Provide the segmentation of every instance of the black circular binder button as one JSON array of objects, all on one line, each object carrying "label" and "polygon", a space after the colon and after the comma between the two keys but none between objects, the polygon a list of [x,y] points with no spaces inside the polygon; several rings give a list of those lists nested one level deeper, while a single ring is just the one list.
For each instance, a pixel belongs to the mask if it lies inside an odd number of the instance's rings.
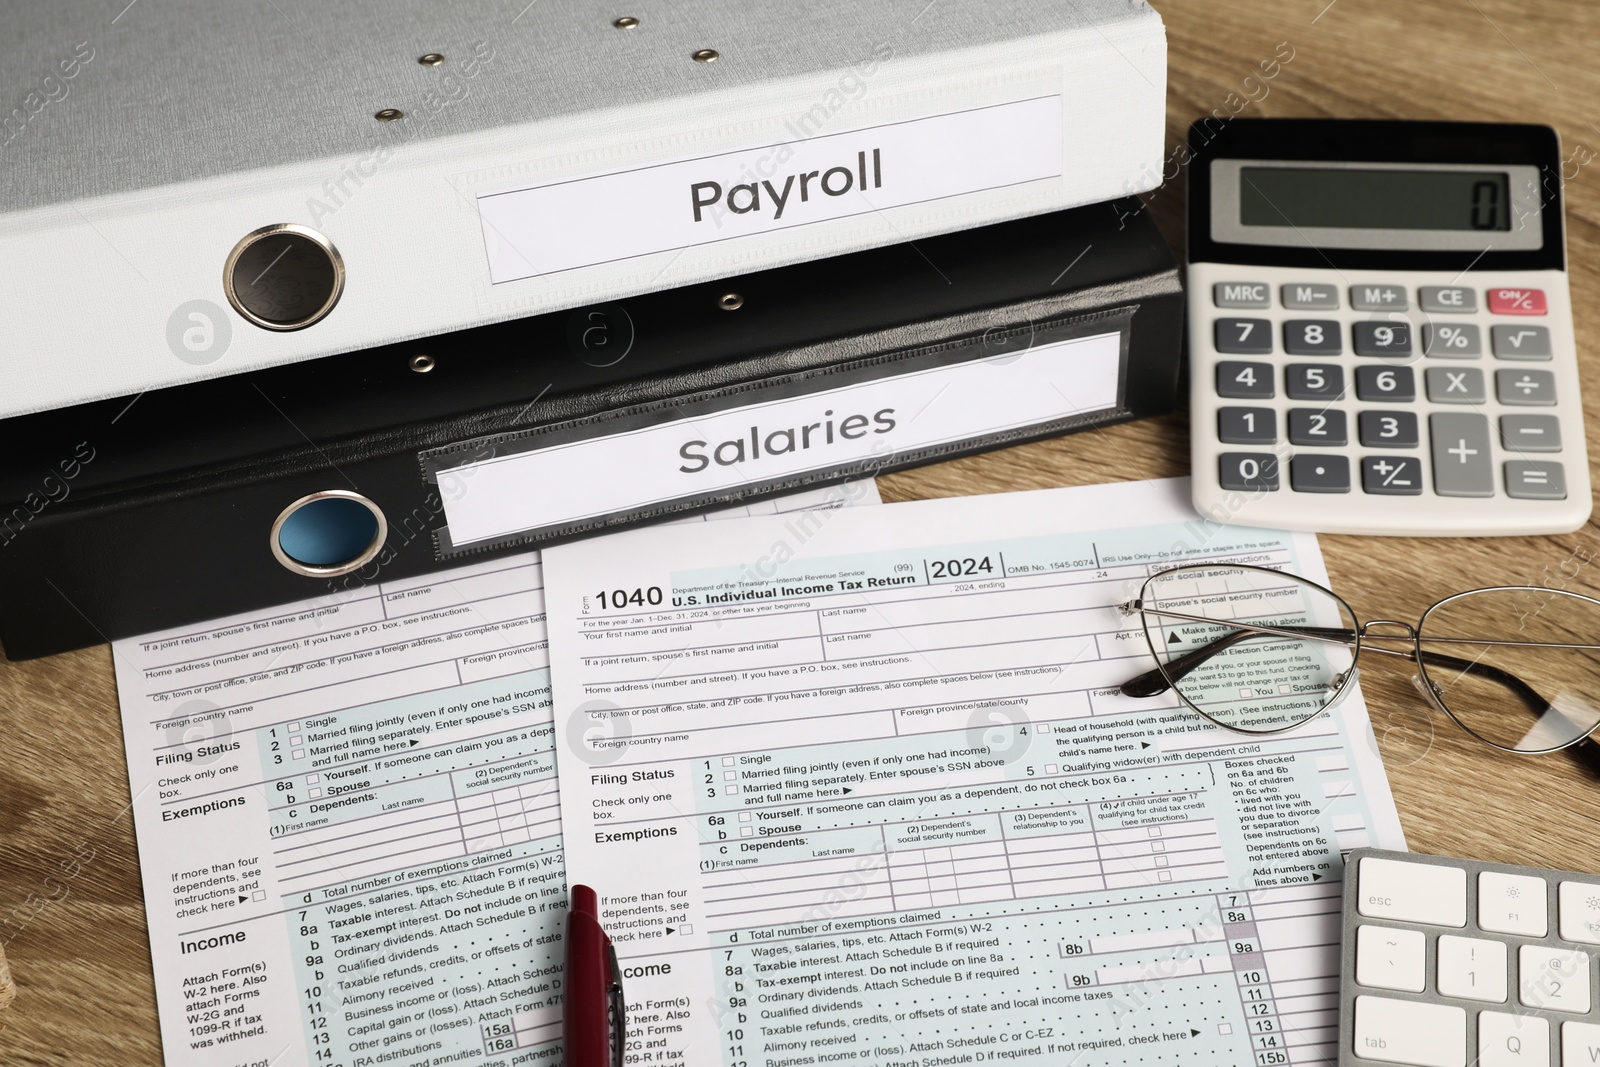
[{"label": "black circular binder button", "polygon": [[342,258],[331,242],[317,231],[295,224],[274,224],[251,232],[234,247],[225,264],[223,282],[228,300],[239,314],[254,324],[267,330],[288,331],[306,328],[326,316],[338,302],[344,286],[345,272]]}]

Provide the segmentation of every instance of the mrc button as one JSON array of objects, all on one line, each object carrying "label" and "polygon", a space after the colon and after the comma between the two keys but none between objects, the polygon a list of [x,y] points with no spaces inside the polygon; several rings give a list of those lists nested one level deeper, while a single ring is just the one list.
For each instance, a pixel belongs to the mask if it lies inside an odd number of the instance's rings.
[{"label": "mrc button", "polygon": [[1214,285],[1214,305],[1221,308],[1265,308],[1270,306],[1270,293],[1267,285],[1259,282],[1219,282]]}]

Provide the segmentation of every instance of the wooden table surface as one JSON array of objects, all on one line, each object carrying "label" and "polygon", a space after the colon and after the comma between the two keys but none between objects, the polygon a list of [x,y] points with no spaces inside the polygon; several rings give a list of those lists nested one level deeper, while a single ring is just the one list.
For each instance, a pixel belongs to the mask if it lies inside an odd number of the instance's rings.
[{"label": "wooden table surface", "polygon": [[[1159,0],[1169,39],[1168,148],[1178,145],[1190,120],[1218,109],[1243,115],[1414,118],[1548,123],[1558,129],[1577,170],[1566,186],[1573,303],[1584,381],[1600,384],[1600,65],[1592,57],[1600,38],[1600,4],[1577,0]],[[7,1064],[152,1065],[162,1062],[110,650],[104,646],[33,662],[0,664],[0,933],[17,985],[17,1000],[0,1014],[0,1061]],[[1411,848],[1418,850],[1600,872],[1600,785],[1563,756],[1516,758],[1499,755],[1428,712],[1399,663],[1369,663],[1361,678]],[[1480,584],[1547,584],[1600,596],[1600,527],[1592,522],[1575,534],[1557,537],[1467,540],[1324,537],[1322,543],[1334,585],[1363,617],[1416,618],[1433,599]],[[1188,426],[1181,413],[893,475],[880,481],[887,501],[1185,474]],[[1182,175],[1149,198],[1156,219],[1181,251]],[[1285,41],[1294,55],[1270,83],[1247,79]],[[1592,384],[1586,405],[1590,434],[1600,434],[1600,391]]]}]

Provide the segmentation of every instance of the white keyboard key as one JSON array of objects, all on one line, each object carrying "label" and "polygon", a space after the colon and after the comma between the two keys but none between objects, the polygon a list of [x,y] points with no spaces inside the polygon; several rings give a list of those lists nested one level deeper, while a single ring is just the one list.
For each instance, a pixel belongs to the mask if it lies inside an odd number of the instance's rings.
[{"label": "white keyboard key", "polygon": [[1358,911],[1365,916],[1460,928],[1466,925],[1466,875],[1462,868],[1433,864],[1364,857],[1359,862]]},{"label": "white keyboard key", "polygon": [[1364,925],[1358,926],[1356,954],[1356,981],[1364,986],[1419,993],[1425,988],[1426,936],[1421,932]]},{"label": "white keyboard key", "polygon": [[1550,1035],[1548,1022],[1540,1017],[1489,1011],[1484,1011],[1478,1015],[1479,1049],[1478,1067],[1548,1067]]},{"label": "white keyboard key", "polygon": [[1579,1013],[1587,1013],[1591,1007],[1588,955],[1580,951],[1549,948],[1533,945],[1522,945],[1519,958],[1519,999],[1523,1005],[1540,1009]]},{"label": "white keyboard key", "polygon": [[1558,911],[1560,936],[1566,940],[1600,945],[1600,885],[1562,881],[1558,890]]},{"label": "white keyboard key", "polygon": [[1441,935],[1438,940],[1438,954],[1436,978],[1437,989],[1441,995],[1468,999],[1503,1003],[1507,996],[1506,966],[1507,948],[1504,942],[1447,935]]},{"label": "white keyboard key", "polygon": [[1403,1001],[1364,995],[1355,999],[1355,1050],[1358,1057],[1417,1067],[1466,1067],[1466,1012],[1460,1007]]},{"label": "white keyboard key", "polygon": [[[1562,1027],[1562,1067],[1590,1067],[1595,1064],[1600,1064],[1600,1026],[1588,1023],[1572,1022],[1563,1022]],[[1484,1067],[1490,1066],[1485,1062]]]},{"label": "white keyboard key", "polygon": [[1546,883],[1542,878],[1485,871],[1479,875],[1479,909],[1478,924],[1482,930],[1542,938],[1548,933]]}]

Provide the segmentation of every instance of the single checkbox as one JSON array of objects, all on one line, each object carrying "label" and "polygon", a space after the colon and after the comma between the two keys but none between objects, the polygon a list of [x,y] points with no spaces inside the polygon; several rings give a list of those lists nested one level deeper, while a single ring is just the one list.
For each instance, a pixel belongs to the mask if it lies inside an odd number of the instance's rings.
[{"label": "single checkbox", "polygon": [[299,723],[289,723],[287,727],[289,733],[298,733],[301,728]]},{"label": "single checkbox", "polygon": [[293,750],[292,755],[294,759],[303,759],[306,753],[304,749]]},{"label": "single checkbox", "polygon": [[256,901],[261,901],[266,899],[266,895],[264,891],[258,890],[252,894],[252,899]]},{"label": "single checkbox", "polygon": [[735,766],[735,761],[734,757],[722,757],[722,766],[726,767]]},{"label": "single checkbox", "polygon": [[1045,774],[1056,774],[1058,771],[1058,766],[1055,764],[1047,764],[1045,767]]},{"label": "single checkbox", "polygon": [[744,822],[748,822],[752,821],[752,814],[749,812],[741,812],[739,815],[739,821]]},{"label": "single checkbox", "polygon": [[693,926],[687,924],[678,928],[678,932],[682,934],[688,934],[693,932]]},{"label": "single checkbox", "polygon": [[303,736],[296,735],[290,737],[291,745],[294,746],[298,746],[303,744]]},{"label": "single checkbox", "polygon": [[1232,1035],[1233,1029],[1230,1023],[1222,1023],[1218,1025],[1218,1033],[1225,1036]]},{"label": "single checkbox", "polygon": [[730,785],[725,787],[725,793],[730,795],[735,794],[739,791],[737,785]]},{"label": "single checkbox", "polygon": [[1159,881],[1166,882],[1171,881],[1171,871],[1161,871],[1157,873]]},{"label": "single checkbox", "polygon": [[744,826],[740,828],[740,836],[753,836],[753,827],[749,826]]},{"label": "single checkbox", "polygon": [[1165,846],[1163,841],[1152,841],[1152,847],[1153,851],[1158,852],[1164,851]]},{"label": "single checkbox", "polygon": [[1168,857],[1163,855],[1155,857],[1155,865],[1158,867],[1164,867],[1168,866]]},{"label": "single checkbox", "polygon": [[732,770],[724,771],[724,781],[732,781],[736,780],[737,772]]},{"label": "single checkbox", "polygon": [[320,775],[315,773],[306,775],[306,781],[308,784],[315,783],[320,781]]},{"label": "single checkbox", "polygon": [[1148,828],[1148,837],[1159,837],[1161,834],[1161,828],[1158,826],[1152,826]]},{"label": "single checkbox", "polygon": [[323,796],[323,790],[319,787],[312,787],[309,791],[310,797],[315,798]]}]

